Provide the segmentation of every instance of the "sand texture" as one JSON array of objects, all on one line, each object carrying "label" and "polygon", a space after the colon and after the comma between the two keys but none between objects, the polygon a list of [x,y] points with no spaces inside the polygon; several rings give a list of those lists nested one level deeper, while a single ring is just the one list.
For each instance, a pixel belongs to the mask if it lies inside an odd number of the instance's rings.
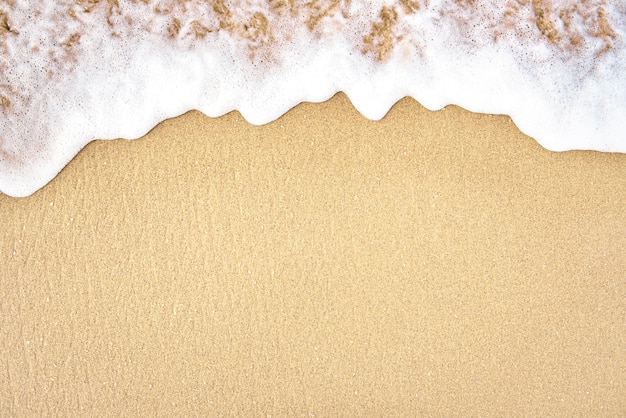
[{"label": "sand texture", "polygon": [[302,104],[267,126],[251,126],[236,112],[213,120],[195,111],[160,124],[143,139],[91,142],[51,183],[28,198],[0,197],[0,416],[622,416],[626,414],[626,218],[626,154],[575,151],[554,154],[520,133],[508,117],[473,114],[452,106],[433,114],[411,99],[401,100],[381,122],[368,121],[340,94],[324,104]]}]

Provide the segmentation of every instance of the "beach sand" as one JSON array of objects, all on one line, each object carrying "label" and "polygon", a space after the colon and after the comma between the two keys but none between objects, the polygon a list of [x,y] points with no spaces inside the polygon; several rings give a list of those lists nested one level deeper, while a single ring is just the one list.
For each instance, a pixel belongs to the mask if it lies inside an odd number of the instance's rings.
[{"label": "beach sand", "polygon": [[0,416],[478,416],[616,416],[626,414],[626,217],[626,155],[578,151],[554,154],[519,132],[509,117],[474,114],[453,106],[431,113],[411,99],[401,100],[381,122],[364,119],[341,93],[324,104],[303,104],[266,126],[251,126],[236,111],[215,120],[194,111],[160,124],[141,140],[93,141],[51,183],[28,198],[0,197],[0,362]]}]

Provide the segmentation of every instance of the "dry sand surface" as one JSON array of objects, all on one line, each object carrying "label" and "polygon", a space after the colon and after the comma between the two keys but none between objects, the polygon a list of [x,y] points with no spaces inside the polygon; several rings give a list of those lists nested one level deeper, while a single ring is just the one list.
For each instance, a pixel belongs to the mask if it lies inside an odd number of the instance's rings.
[{"label": "dry sand surface", "polygon": [[96,141],[87,146],[51,184],[27,198],[0,197],[0,416],[622,416],[626,414],[626,155],[591,152],[551,153],[518,131],[508,117],[473,114],[452,106],[433,114],[410,99],[400,101],[381,122],[365,120],[341,93],[324,104],[302,104],[268,126],[251,126],[236,112],[213,120],[194,111],[163,123],[139,141]]}]

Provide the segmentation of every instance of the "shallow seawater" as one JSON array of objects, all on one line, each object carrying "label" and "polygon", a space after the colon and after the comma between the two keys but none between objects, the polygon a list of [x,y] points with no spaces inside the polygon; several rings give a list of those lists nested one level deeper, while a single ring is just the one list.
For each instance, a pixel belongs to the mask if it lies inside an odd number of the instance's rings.
[{"label": "shallow seawater", "polygon": [[410,0],[386,1],[314,0],[209,0],[0,0],[0,191],[15,196],[29,195],[47,183],[91,140],[142,136],[158,122],[195,108],[210,116],[219,116],[237,108],[250,123],[263,124],[275,119],[302,101],[322,101],[343,90],[361,113],[370,119],[380,119],[398,99],[410,95],[431,110],[453,103],[472,111],[510,115],[520,129],[550,150],[586,149],[626,153],[626,3],[620,0],[586,0],[577,2],[561,0]]}]

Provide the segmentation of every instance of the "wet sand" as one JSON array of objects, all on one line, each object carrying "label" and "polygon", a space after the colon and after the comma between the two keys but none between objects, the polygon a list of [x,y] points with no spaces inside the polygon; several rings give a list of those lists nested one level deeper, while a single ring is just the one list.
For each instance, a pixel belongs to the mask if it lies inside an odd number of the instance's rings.
[{"label": "wet sand", "polygon": [[368,121],[340,94],[324,104],[302,104],[268,126],[251,126],[236,112],[213,120],[195,111],[165,122],[139,140],[96,141],[87,146],[50,184],[26,199],[0,195],[0,360],[0,415],[235,416],[503,416],[617,416],[626,413],[626,256],[626,155],[589,152],[551,153],[518,131],[508,117],[473,114],[453,106],[439,112],[427,111],[410,98],[399,102],[381,122]]}]

